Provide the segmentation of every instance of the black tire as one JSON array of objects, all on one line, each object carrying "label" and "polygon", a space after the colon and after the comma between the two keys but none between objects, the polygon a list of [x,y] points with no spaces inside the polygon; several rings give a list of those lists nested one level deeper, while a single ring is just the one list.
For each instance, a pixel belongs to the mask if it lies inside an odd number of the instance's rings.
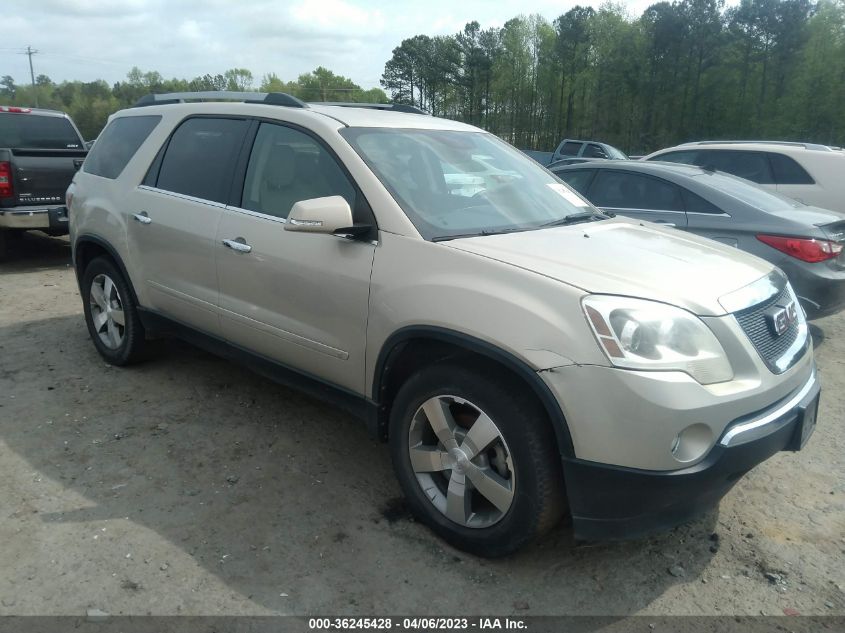
[{"label": "black tire", "polygon": [[[509,374],[493,366],[466,366],[449,363],[430,365],[414,375],[400,388],[391,410],[389,432],[390,447],[395,471],[411,510],[416,517],[453,546],[480,556],[497,557],[508,555],[552,528],[560,519],[566,508],[561,464],[554,434],[544,410],[532,393]],[[504,441],[499,450],[509,452],[512,465],[512,500],[506,512],[499,511],[500,518],[488,526],[473,527],[453,521],[429,499],[411,464],[410,434],[414,416],[429,399],[447,394],[468,401],[492,420]],[[436,475],[451,482],[452,469]],[[451,412],[453,406],[464,407],[459,403],[453,403],[446,408]]]},{"label": "black tire", "polygon": [[[147,346],[145,331],[138,314],[129,285],[113,261],[106,257],[97,257],[88,264],[82,277],[81,288],[86,325],[96,349],[105,360],[112,365],[124,366],[144,359]],[[92,291],[96,280],[98,284],[104,277],[113,283],[115,293],[111,294],[110,308],[122,308],[123,326],[115,325],[116,330],[120,333],[120,342],[111,347],[103,339],[100,332],[105,332],[102,326],[98,329],[93,318],[101,311],[95,300],[92,304]]]},{"label": "black tire", "polygon": [[4,261],[9,257],[13,242],[16,242],[16,231],[0,228],[0,261]]}]

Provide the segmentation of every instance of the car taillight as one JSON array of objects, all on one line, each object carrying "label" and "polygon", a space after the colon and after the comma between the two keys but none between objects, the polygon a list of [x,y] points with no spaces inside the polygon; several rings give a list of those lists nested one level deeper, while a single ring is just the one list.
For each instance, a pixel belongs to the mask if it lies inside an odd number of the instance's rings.
[{"label": "car taillight", "polygon": [[0,161],[0,198],[14,197],[14,191],[12,177],[11,163],[7,161]]},{"label": "car taillight", "polygon": [[805,262],[815,263],[824,261],[838,257],[843,249],[843,244],[826,240],[767,235],[756,235],[758,240],[780,251]]},{"label": "car taillight", "polygon": [[26,108],[11,106],[0,106],[0,112],[15,113],[31,113],[31,108]]}]

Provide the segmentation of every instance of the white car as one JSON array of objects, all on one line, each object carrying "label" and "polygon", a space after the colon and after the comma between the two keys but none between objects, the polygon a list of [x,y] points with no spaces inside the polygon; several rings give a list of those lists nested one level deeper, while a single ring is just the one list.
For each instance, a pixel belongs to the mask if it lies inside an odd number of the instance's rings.
[{"label": "white car", "polygon": [[845,152],[841,148],[805,143],[762,141],[701,141],[664,149],[646,156],[642,160],[671,162],[691,164],[732,174],[754,182],[765,189],[783,194],[805,204],[845,213]]}]

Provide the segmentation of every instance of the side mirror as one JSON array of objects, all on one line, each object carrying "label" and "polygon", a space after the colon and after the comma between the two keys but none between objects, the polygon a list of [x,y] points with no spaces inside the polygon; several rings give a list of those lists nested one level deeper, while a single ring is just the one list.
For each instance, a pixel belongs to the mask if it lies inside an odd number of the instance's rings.
[{"label": "side mirror", "polygon": [[284,228],[288,231],[293,231],[315,233],[333,233],[338,229],[352,226],[353,222],[351,209],[347,201],[342,196],[330,196],[303,200],[295,203],[290,212]]}]

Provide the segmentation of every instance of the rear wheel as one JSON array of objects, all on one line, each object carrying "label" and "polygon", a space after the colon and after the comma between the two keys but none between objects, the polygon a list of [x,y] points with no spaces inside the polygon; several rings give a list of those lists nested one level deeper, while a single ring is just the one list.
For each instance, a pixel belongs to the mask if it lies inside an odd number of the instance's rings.
[{"label": "rear wheel", "polygon": [[494,368],[436,365],[422,370],[410,378],[398,393],[391,414],[389,437],[395,470],[414,514],[452,545],[478,555],[494,557],[509,554],[553,526],[564,511],[562,476],[554,435],[541,406],[506,374]]},{"label": "rear wheel", "polygon": [[145,332],[140,320],[127,282],[112,261],[104,257],[98,257],[90,262],[85,271],[82,281],[82,288],[85,318],[89,333],[96,348],[104,359],[113,365],[128,365],[141,359],[145,350]]}]

